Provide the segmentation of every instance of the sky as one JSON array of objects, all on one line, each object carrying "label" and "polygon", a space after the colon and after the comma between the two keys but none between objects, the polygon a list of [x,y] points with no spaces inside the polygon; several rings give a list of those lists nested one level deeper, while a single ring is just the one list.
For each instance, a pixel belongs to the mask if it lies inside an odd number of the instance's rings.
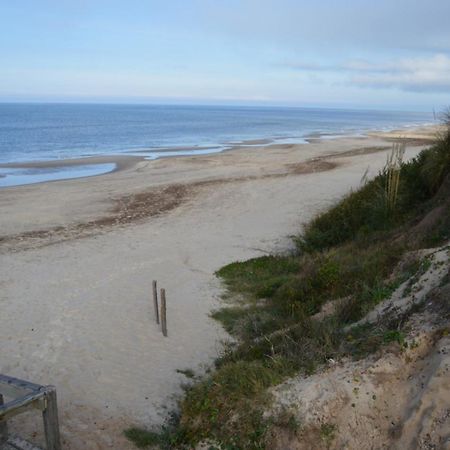
[{"label": "sky", "polygon": [[226,104],[339,107],[439,111],[450,104],[450,0],[125,0],[0,0],[0,101],[58,101]]}]

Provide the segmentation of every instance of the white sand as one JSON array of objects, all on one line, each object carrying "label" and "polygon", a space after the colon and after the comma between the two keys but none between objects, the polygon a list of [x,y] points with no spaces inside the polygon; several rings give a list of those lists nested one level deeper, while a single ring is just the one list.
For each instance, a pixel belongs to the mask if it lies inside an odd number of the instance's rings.
[{"label": "white sand", "polygon": [[[175,406],[174,395],[181,393],[180,384],[187,379],[175,369],[194,368],[210,363],[220,350],[220,340],[226,336],[218,324],[207,316],[218,305],[221,289],[213,271],[232,261],[261,255],[265,252],[286,249],[291,245],[288,235],[297,234],[302,223],[337,200],[352,187],[357,187],[366,168],[374,175],[386,161],[386,150],[326,160],[340,163],[336,169],[314,173],[302,173],[312,165],[292,166],[313,157],[368,147],[391,146],[379,136],[321,142],[307,145],[289,145],[237,150],[209,156],[174,158],[152,161],[137,161],[135,165],[106,176],[4,189],[0,191],[0,259],[1,349],[0,372],[39,383],[57,385],[62,435],[67,449],[133,448],[122,436],[123,429],[131,424],[149,425],[161,422],[165,413]],[[163,187],[175,183],[187,189],[177,205],[162,214],[116,225],[77,227],[79,223],[114,215],[111,210],[121,196]],[[154,321],[151,299],[151,283],[154,278],[167,289],[169,338],[164,338]],[[38,235],[26,233],[51,229],[57,225],[64,228]],[[19,429],[30,437],[32,426],[21,423]],[[421,147],[408,148],[408,155],[416,154]]]}]

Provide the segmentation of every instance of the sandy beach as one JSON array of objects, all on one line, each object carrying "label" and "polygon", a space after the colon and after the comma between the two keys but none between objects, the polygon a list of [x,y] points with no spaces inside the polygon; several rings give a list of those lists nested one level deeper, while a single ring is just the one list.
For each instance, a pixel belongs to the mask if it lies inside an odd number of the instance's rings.
[{"label": "sandy beach", "polygon": [[[303,223],[361,184],[362,174],[375,175],[384,165],[393,140],[405,137],[407,144],[406,157],[413,157],[428,144],[436,131],[435,126],[386,133],[374,132],[365,137],[313,140],[308,144],[277,144],[265,146],[239,147],[217,154],[148,160],[132,156],[91,158],[81,163],[116,162],[117,170],[107,175],[0,189],[0,294],[1,314],[0,337],[2,344],[1,373],[57,387],[63,443],[66,449],[135,448],[123,438],[123,430],[130,425],[150,426],[161,423],[167,413],[173,409],[186,377],[177,371],[189,368],[199,373],[213,361],[227,336],[218,323],[209,318],[209,313],[220,305],[222,288],[213,273],[225,264],[275,251],[287,251],[291,246],[290,237],[300,231]],[[167,291],[169,336],[164,338],[154,319],[150,287],[154,279]],[[37,443],[42,443],[42,435],[33,435],[36,422],[31,416],[10,425]]]}]

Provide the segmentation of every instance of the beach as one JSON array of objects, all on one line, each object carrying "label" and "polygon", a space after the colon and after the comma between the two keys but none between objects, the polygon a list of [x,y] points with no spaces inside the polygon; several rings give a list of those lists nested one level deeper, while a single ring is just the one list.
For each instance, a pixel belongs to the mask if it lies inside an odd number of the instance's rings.
[{"label": "beach", "polygon": [[[208,314],[220,306],[223,289],[213,273],[225,264],[273,252],[292,250],[291,236],[299,233],[303,224],[363,182],[363,176],[372,177],[383,167],[393,142],[399,138],[407,140],[406,158],[413,157],[426,147],[436,132],[435,126],[388,132],[372,132],[365,136],[310,140],[309,144],[281,144],[241,147],[215,154],[147,160],[139,156],[96,157],[78,161],[83,164],[114,163],[117,169],[105,175],[0,189],[1,327],[2,354],[0,372],[37,383],[55,385],[57,389],[63,446],[68,449],[134,448],[123,436],[123,430],[132,425],[148,426],[160,424],[176,406],[176,400],[188,378],[181,371],[189,369],[201,374],[221,351],[221,342],[228,336]],[[155,322],[151,293],[152,279],[166,289],[168,306],[168,337],[164,338]],[[42,435],[33,436],[36,421],[28,417],[10,425],[26,437],[42,443]]]}]

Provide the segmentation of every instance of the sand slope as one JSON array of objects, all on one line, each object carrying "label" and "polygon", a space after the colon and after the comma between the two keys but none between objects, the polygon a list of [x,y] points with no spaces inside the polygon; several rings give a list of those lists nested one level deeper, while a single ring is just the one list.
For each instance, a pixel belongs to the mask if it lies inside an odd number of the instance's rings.
[{"label": "sand slope", "polygon": [[[275,431],[270,449],[279,450],[357,449],[361,450],[384,449],[389,450],[450,449],[450,338],[448,334],[448,316],[450,309],[450,283],[432,290],[424,309],[412,315],[405,325],[408,330],[407,347],[395,343],[366,359],[359,361],[342,361],[338,364],[331,362],[328,368],[319,373],[306,378],[300,377],[293,378],[274,389],[275,412],[286,408],[295,415],[302,427],[294,433],[283,430]],[[434,273],[432,277],[440,281],[445,274]],[[405,302],[410,301],[415,294],[405,295]],[[434,264],[435,269],[442,268],[440,264]],[[392,311],[388,310],[387,317],[391,317]],[[449,270],[447,261],[445,273]],[[328,427],[329,433],[324,432]]]}]

